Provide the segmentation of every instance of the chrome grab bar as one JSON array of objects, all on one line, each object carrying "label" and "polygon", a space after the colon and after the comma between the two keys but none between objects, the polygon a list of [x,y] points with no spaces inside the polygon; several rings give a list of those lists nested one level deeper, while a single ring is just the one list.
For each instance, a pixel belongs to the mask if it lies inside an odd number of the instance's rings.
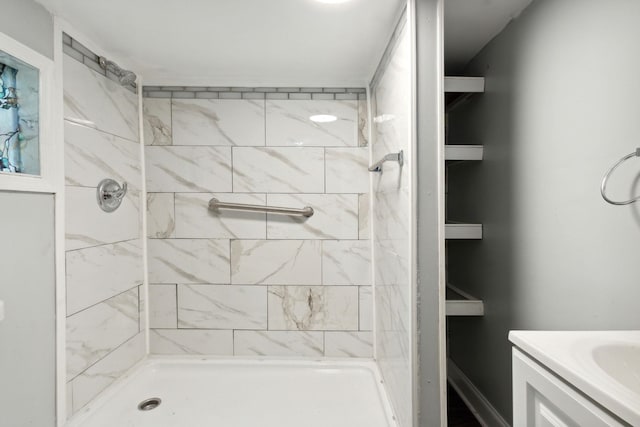
[{"label": "chrome grab bar", "polygon": [[236,203],[232,203],[222,202],[215,198],[212,198],[209,202],[209,210],[213,211],[217,211],[221,209],[256,212],[261,212],[285,215],[310,217],[314,215],[314,209],[308,206],[301,209],[281,207],[256,205]]},{"label": "chrome grab bar", "polygon": [[628,205],[640,200],[640,196],[624,201],[614,201],[607,197],[606,192],[606,186],[609,178],[613,171],[624,162],[629,159],[636,157],[640,157],[640,148],[636,148],[635,151],[627,155],[622,158],[609,169],[604,176],[601,183],[601,194],[604,200],[609,203],[613,205]]},{"label": "chrome grab bar", "polygon": [[404,158],[403,149],[397,153],[390,153],[386,155],[379,161],[367,169],[371,172],[382,172],[382,166],[384,162],[391,161],[397,161],[402,168],[403,164]]}]

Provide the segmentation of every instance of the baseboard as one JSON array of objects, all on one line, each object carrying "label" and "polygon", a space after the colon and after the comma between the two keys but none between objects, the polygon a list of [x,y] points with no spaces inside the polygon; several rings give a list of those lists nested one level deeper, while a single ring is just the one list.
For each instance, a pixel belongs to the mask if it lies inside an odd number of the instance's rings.
[{"label": "baseboard", "polygon": [[447,359],[448,381],[469,408],[480,424],[484,427],[510,427],[510,424],[505,420],[480,391],[452,360]]}]

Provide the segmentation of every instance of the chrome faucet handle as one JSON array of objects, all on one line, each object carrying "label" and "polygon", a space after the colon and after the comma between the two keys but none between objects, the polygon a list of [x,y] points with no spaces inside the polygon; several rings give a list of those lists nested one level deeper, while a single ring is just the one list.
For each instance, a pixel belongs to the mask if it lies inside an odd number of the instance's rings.
[{"label": "chrome faucet handle", "polygon": [[97,200],[99,205],[102,210],[109,213],[115,211],[121,204],[127,192],[127,183],[125,182],[121,185],[112,179],[104,179],[98,184],[97,191]]}]

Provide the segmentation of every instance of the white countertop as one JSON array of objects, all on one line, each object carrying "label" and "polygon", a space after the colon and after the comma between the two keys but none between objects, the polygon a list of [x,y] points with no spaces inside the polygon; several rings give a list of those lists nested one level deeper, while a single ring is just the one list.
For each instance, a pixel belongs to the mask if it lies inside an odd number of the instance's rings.
[{"label": "white countertop", "polygon": [[[596,402],[623,420],[635,426],[640,426],[640,394],[637,387],[640,382],[640,360],[635,361],[635,355],[640,353],[640,331],[510,331],[509,336],[510,341],[523,351],[532,357]],[[595,354],[602,354],[601,350],[607,346],[632,349],[632,365],[619,364],[615,368],[619,374],[628,372],[628,384],[624,385],[606,372],[596,360]]]}]

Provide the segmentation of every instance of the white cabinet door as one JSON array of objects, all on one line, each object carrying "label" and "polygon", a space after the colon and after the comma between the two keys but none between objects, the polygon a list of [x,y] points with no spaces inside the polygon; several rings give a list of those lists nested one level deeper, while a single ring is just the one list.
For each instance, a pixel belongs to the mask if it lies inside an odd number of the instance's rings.
[{"label": "white cabinet door", "polygon": [[518,350],[513,348],[513,381],[514,413],[513,417],[514,427],[622,427],[626,426],[555,376],[536,362]]}]

